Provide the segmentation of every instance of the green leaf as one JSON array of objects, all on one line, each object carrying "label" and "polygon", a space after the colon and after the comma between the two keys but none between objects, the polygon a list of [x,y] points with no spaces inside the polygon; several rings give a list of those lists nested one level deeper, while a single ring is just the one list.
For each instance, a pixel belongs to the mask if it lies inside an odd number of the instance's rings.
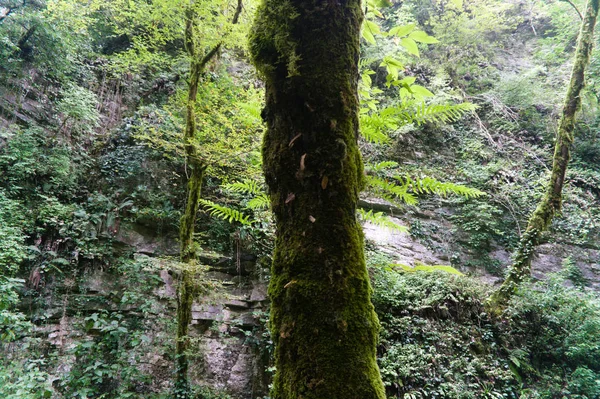
[{"label": "green leaf", "polygon": [[372,33],[368,31],[369,30],[365,28],[362,32],[362,37],[369,43],[374,45],[376,42],[374,37]]},{"label": "green leaf", "polygon": [[388,169],[397,167],[399,165],[397,162],[391,161],[385,161],[375,164],[368,164],[365,166],[367,170],[374,172],[379,172]]},{"label": "green leaf", "polygon": [[386,7],[390,7],[393,5],[390,0],[374,0],[375,5],[382,8]]},{"label": "green leaf", "polygon": [[252,223],[249,219],[249,216],[245,216],[240,212],[234,209],[224,206],[220,205],[208,200],[200,199],[199,201],[202,206],[213,216],[226,220],[230,223],[235,221],[239,222],[244,225],[249,225]]},{"label": "green leaf", "polygon": [[415,28],[417,24],[411,23],[413,24],[409,24],[401,26],[397,26],[391,29],[390,28],[389,34],[391,35],[395,35],[399,37],[403,37],[407,35],[412,32]]},{"label": "green leaf", "polygon": [[367,20],[366,20],[363,28],[362,35],[369,43],[374,44],[376,43],[374,36],[376,34],[382,33],[381,32],[379,26],[375,23],[371,21]]},{"label": "green leaf", "polygon": [[409,53],[414,55],[419,56],[419,50],[417,44],[413,39],[409,38],[405,38],[401,39],[401,44]]},{"label": "green leaf", "polygon": [[367,29],[373,34],[377,34],[381,33],[380,28],[376,23],[372,21],[366,20],[365,23],[365,29]]},{"label": "green leaf", "polygon": [[462,9],[463,7],[463,0],[450,0],[452,4],[453,4],[458,8]]},{"label": "green leaf", "polygon": [[387,228],[393,231],[404,232],[404,233],[408,232],[408,228],[393,222],[382,212],[373,213],[373,210],[369,210],[368,212],[363,209],[358,209],[357,212],[360,218],[365,221],[383,228]]},{"label": "green leaf", "polygon": [[417,42],[422,43],[429,44],[440,43],[438,42],[440,41],[433,37],[422,31],[415,31],[411,33],[410,32],[409,38],[412,39]]},{"label": "green leaf", "polygon": [[405,85],[411,87],[409,86],[413,85],[416,80],[416,77],[410,76],[408,76],[399,81],[399,83],[400,85],[405,86]]},{"label": "green leaf", "polygon": [[433,97],[434,95],[433,93],[424,87],[419,85],[413,85],[410,87],[413,94],[419,95],[423,97]]}]

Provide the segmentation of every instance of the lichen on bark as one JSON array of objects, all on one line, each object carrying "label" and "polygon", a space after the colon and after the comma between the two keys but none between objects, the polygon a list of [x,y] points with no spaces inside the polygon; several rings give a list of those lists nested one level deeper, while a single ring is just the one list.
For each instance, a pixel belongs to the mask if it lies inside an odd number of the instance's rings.
[{"label": "lichen on bark", "polygon": [[562,191],[570,156],[570,148],[573,143],[576,115],[581,106],[581,93],[585,84],[585,71],[589,63],[594,44],[594,31],[597,20],[600,0],[589,0],[586,9],[580,30],[573,68],[557,133],[551,176],[547,189],[542,199],[528,221],[528,225],[521,238],[512,264],[509,268],[507,276],[501,287],[491,297],[489,303],[492,309],[500,307],[505,304],[520,284],[531,275],[531,262],[542,233],[548,229],[555,214],[561,211],[562,201]]},{"label": "lichen on bark", "polygon": [[275,344],[276,372],[272,395],[273,399],[384,399],[385,395],[376,360],[376,346],[379,324],[370,299],[371,289],[364,257],[362,230],[355,217],[358,195],[364,184],[362,162],[357,143],[358,127],[358,97],[357,92],[360,25],[363,17],[359,0],[329,1],[289,0],[283,5],[279,0],[265,0],[258,11],[250,42],[253,59],[266,82],[266,104],[262,114],[268,127],[263,144],[263,165],[277,227],[276,242],[269,293],[271,300],[271,331]]}]

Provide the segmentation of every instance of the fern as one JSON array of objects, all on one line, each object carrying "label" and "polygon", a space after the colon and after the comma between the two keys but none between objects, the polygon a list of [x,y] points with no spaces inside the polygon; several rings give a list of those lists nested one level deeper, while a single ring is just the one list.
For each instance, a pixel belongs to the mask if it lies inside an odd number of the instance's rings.
[{"label": "fern", "polygon": [[414,195],[408,192],[408,186],[404,185],[400,186],[378,177],[372,176],[366,176],[367,184],[386,200],[394,203],[398,201],[410,205],[416,205],[418,201]]},{"label": "fern", "polygon": [[199,201],[208,212],[212,216],[220,218],[227,221],[231,223],[235,221],[240,223],[244,225],[249,225],[252,223],[249,219],[249,216],[246,216],[237,210],[224,206],[220,205],[208,200],[200,199]]},{"label": "fern", "polygon": [[434,123],[445,123],[455,121],[461,118],[465,114],[473,111],[478,107],[472,103],[450,104],[436,104],[428,105],[424,102],[419,103],[413,100],[404,102],[398,106],[385,108],[379,112],[368,113],[368,110],[364,110],[360,117],[361,133],[367,141],[375,143],[388,143],[390,140],[386,132],[397,130],[401,126],[413,123],[420,125],[427,122]]},{"label": "fern", "polygon": [[266,193],[260,193],[259,195],[249,201],[247,207],[254,210],[261,210],[268,209],[270,206],[270,200]]},{"label": "fern", "polygon": [[425,177],[421,179],[413,179],[408,176],[403,177],[395,176],[394,178],[402,183],[402,187],[406,186],[411,188],[411,191],[420,194],[434,194],[446,197],[450,194],[461,196],[466,198],[479,197],[486,194],[478,189],[448,182],[443,182],[431,177]]},{"label": "fern", "polygon": [[244,110],[247,114],[254,118],[258,120],[262,120],[261,113],[261,109],[258,105],[254,104],[246,103],[237,103],[237,105],[240,109]]},{"label": "fern", "polygon": [[387,228],[393,231],[404,232],[404,233],[408,232],[408,228],[393,222],[386,216],[381,212],[374,213],[373,210],[366,211],[362,209],[358,209],[357,213],[361,219],[375,225],[380,227]]},{"label": "fern", "polygon": [[379,61],[379,58],[375,57],[372,57],[368,58],[362,58],[359,60],[359,64],[358,66],[361,71],[366,68],[370,66],[372,64]]},{"label": "fern", "polygon": [[415,123],[419,125],[429,122],[432,123],[445,123],[455,121],[461,118],[466,113],[474,111],[478,106],[470,103],[464,103],[452,105],[446,104],[436,104],[428,105],[423,102],[417,105],[414,101],[409,101],[398,107],[393,107],[385,109],[382,114],[392,115],[396,118],[398,123],[402,124]]},{"label": "fern", "polygon": [[264,194],[264,191],[259,185],[256,181],[248,180],[244,180],[243,182],[239,182],[228,184],[223,185],[222,187],[227,190],[239,193],[258,195]]},{"label": "fern", "polygon": [[362,135],[367,141],[372,143],[379,144],[389,143],[391,139],[383,132],[381,127],[374,125],[369,122],[372,118],[367,115],[365,116],[361,116],[361,125],[360,131]]},{"label": "fern", "polygon": [[368,171],[375,173],[392,168],[399,166],[400,165],[396,162],[392,161],[385,161],[375,164],[369,164],[365,165],[365,169]]}]

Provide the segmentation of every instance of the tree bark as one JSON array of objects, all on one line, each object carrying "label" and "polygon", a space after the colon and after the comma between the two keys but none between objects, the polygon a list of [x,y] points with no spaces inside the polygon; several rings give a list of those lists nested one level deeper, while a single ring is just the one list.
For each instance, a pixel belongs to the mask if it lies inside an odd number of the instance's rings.
[{"label": "tree bark", "polygon": [[[202,56],[198,52],[195,41],[194,28],[195,21],[194,2],[192,2],[186,11],[185,48],[191,60],[187,102],[186,109],[187,113],[185,130],[183,139],[186,162],[191,171],[187,184],[187,196],[185,212],[180,221],[180,262],[185,265],[178,288],[177,299],[176,373],[175,394],[175,399],[188,399],[190,395],[188,376],[189,362],[187,354],[189,347],[189,326],[191,321],[193,301],[197,294],[197,285],[194,281],[196,261],[194,237],[195,225],[201,192],[202,184],[207,165],[198,153],[195,143],[196,137],[196,119],[195,110],[200,79],[208,64],[219,52],[222,46],[221,41]],[[243,6],[242,0],[238,0],[236,9],[233,17],[232,24],[238,23]]]},{"label": "tree bark", "polygon": [[531,275],[531,262],[542,233],[549,227],[555,214],[560,212],[562,203],[562,191],[570,156],[570,148],[574,140],[575,117],[581,106],[581,93],[585,84],[585,71],[589,63],[594,44],[594,31],[598,14],[600,0],[589,0],[586,9],[579,36],[572,73],[557,133],[551,176],[546,193],[530,218],[526,229],[520,240],[513,263],[510,267],[506,278],[499,290],[495,292],[490,300],[491,305],[501,305],[507,302],[520,283]]},{"label": "tree bark", "polygon": [[194,16],[190,6],[186,15],[186,49],[191,58],[191,65],[186,109],[187,114],[183,140],[185,153],[186,164],[192,171],[188,178],[186,208],[180,222],[180,262],[185,265],[178,288],[177,301],[176,369],[175,399],[189,399],[189,388],[188,375],[189,362],[187,354],[189,347],[189,340],[188,331],[190,322],[195,289],[194,278],[195,249],[193,237],[203,178],[206,167],[203,161],[199,158],[195,144],[196,124],[195,110],[197,99],[198,86],[203,68],[199,62],[194,43],[193,32]]},{"label": "tree bark", "polygon": [[254,62],[266,81],[266,104],[262,115],[268,126],[263,145],[263,165],[277,227],[275,250],[269,292],[271,300],[271,334],[274,340],[276,373],[271,398],[278,399],[384,399],[385,394],[376,360],[376,346],[379,324],[370,299],[371,288],[364,258],[363,235],[355,215],[359,193],[364,186],[363,167],[357,143],[359,105],[357,91],[360,28],[363,16],[359,0],[288,0],[264,0],[258,12],[249,41]]}]

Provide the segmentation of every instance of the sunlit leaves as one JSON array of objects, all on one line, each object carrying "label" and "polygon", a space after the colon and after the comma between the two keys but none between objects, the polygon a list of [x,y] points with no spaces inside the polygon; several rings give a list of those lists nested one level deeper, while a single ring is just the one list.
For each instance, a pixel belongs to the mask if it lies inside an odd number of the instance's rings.
[{"label": "sunlit leaves", "polygon": [[391,267],[396,267],[401,269],[405,272],[426,272],[430,273],[432,272],[441,271],[447,273],[458,275],[463,275],[462,273],[453,267],[448,265],[429,265],[419,264],[413,267],[407,265],[401,264],[392,264]]},{"label": "sunlit leaves", "polygon": [[377,212],[375,213],[371,210],[367,211],[363,209],[358,209],[357,212],[360,219],[364,221],[380,227],[389,229],[390,230],[404,233],[408,232],[408,227],[395,223],[391,220],[382,212]]},{"label": "sunlit leaves", "polygon": [[417,44],[413,39],[409,38],[402,38],[401,40],[401,44],[409,53],[414,55],[416,56],[420,56],[419,51]]},{"label": "sunlit leaves", "polygon": [[416,42],[428,44],[432,44],[439,43],[439,41],[435,38],[422,31],[415,31],[409,34],[409,38],[415,41]]},{"label": "sunlit leaves", "polygon": [[450,0],[451,3],[458,8],[461,9],[463,8],[463,0]]},{"label": "sunlit leaves", "polygon": [[365,20],[364,27],[363,25],[362,35],[365,40],[371,44],[376,44],[375,38],[374,35],[377,34],[381,33],[379,26],[374,22],[373,21]]},{"label": "sunlit leaves", "polygon": [[391,28],[389,32],[390,35],[394,35],[400,37],[404,37],[408,35],[416,28],[416,24],[413,23]]}]

